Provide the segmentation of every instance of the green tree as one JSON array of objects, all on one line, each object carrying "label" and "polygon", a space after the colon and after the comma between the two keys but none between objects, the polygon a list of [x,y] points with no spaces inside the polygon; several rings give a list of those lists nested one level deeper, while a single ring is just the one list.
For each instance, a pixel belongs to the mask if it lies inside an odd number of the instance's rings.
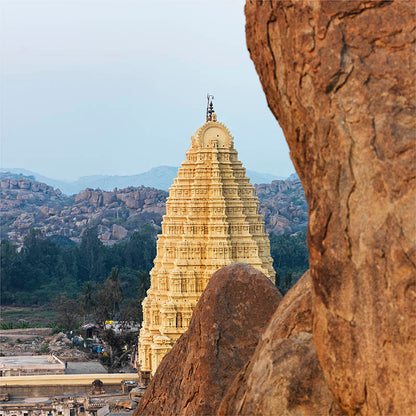
[{"label": "green tree", "polygon": [[118,268],[113,268],[110,276],[107,278],[105,286],[106,291],[110,299],[113,316],[120,311],[120,306],[123,299],[123,293],[121,287]]},{"label": "green tree", "polygon": [[[74,246],[73,242],[60,236],[45,237],[40,230],[34,229],[30,230],[24,241],[22,249],[18,252],[16,247],[7,240],[1,241],[1,304],[33,305],[50,303],[59,293],[66,292],[70,298],[80,297],[80,302],[83,306],[83,314],[88,315],[91,311],[84,308],[88,304],[94,305],[92,301],[82,298],[86,295],[81,288],[85,282],[90,282],[90,291],[96,285],[105,281],[104,277],[109,275],[114,267],[119,270],[118,278],[125,303],[121,301],[104,313],[110,317],[129,305],[130,300],[135,300],[139,290],[139,298],[144,297],[150,283],[148,274],[153,265],[153,260],[156,254],[156,231],[152,225],[144,224],[140,229],[132,235],[129,241],[105,247],[98,238],[96,228],[87,229],[84,233],[80,244]],[[100,292],[100,298],[106,300],[106,295]],[[98,293],[94,293],[93,300],[97,301]]]},{"label": "green tree", "polygon": [[83,282],[87,281],[96,282],[100,280],[101,276],[105,275],[106,271],[105,266],[105,248],[102,242],[99,240],[98,235],[97,227],[85,229],[78,251],[77,256],[78,272],[77,276],[79,281]]},{"label": "green tree", "polygon": [[62,293],[56,298],[54,302],[54,308],[57,313],[56,323],[60,326],[67,330],[71,330],[75,329],[79,326],[80,314],[80,310],[79,303],[75,300],[68,297],[66,293]]},{"label": "green tree", "polygon": [[137,274],[138,285],[137,296],[138,300],[140,300],[140,302],[146,297],[146,293],[147,291],[150,287],[150,278],[149,273],[143,270],[139,270]]},{"label": "green tree", "polygon": [[57,272],[56,267],[59,262],[60,251],[59,247],[51,241],[45,238],[42,232],[37,229],[31,229],[25,239],[20,255],[22,268],[19,276],[20,278],[17,284],[23,289],[33,291],[42,286],[46,286],[53,282],[57,277]]},{"label": "green tree", "polygon": [[13,290],[13,282],[16,277],[17,251],[17,247],[11,243],[6,239],[1,241],[0,248],[0,273],[1,283],[0,287],[1,297],[1,304],[5,304],[12,303],[14,299]]},{"label": "green tree", "polygon": [[120,321],[127,323],[133,323],[140,324],[143,320],[142,301],[146,296],[146,292],[150,286],[150,278],[148,273],[144,271],[139,271],[136,276],[137,282],[137,287],[136,296],[128,301],[123,307],[123,309],[120,314]]},{"label": "green tree", "polygon": [[131,323],[135,324],[139,324],[143,321],[142,304],[141,306],[142,300],[137,299],[132,299],[127,302],[123,307],[124,308],[120,311],[119,320],[123,327],[127,327],[126,326]]},{"label": "green tree", "polygon": [[96,303],[93,285],[92,286],[91,282],[87,281],[88,282],[85,282],[82,288],[82,293],[78,300],[81,306],[81,309],[83,314],[84,324],[85,322],[87,317],[91,314],[94,309],[96,305]]},{"label": "green tree", "polygon": [[[67,290],[73,291],[73,286],[67,272],[66,265],[62,258],[62,249],[45,237],[40,230],[31,229],[25,239],[22,249],[18,252],[6,241],[2,242],[2,295],[2,301],[6,303],[29,304],[34,304],[51,302],[57,293]],[[13,296],[8,296],[11,292]]]},{"label": "green tree", "polygon": [[146,270],[148,273],[153,266],[153,261],[156,255],[156,232],[153,226],[149,224],[144,224],[140,231],[134,232],[131,237],[129,242],[126,247],[125,252],[125,262],[126,266],[136,270]]},{"label": "green tree", "polygon": [[102,323],[107,320],[114,319],[115,315],[120,311],[120,306],[123,300],[123,295],[120,283],[118,268],[113,268],[111,275],[107,278],[102,286],[98,291],[96,305],[94,313],[97,320]]},{"label": "green tree", "polygon": [[273,263],[276,274],[276,285],[283,294],[287,292],[290,288],[303,274],[309,267],[309,254],[306,242],[306,232],[299,232],[293,235],[285,234],[278,236],[271,234],[270,239],[271,255],[274,261]]},{"label": "green tree", "polygon": [[109,372],[113,371],[117,368],[121,366],[128,358],[128,354],[131,353],[133,347],[136,345],[138,333],[132,332],[121,334],[117,334],[111,329],[103,331],[101,336],[105,343],[110,346]]}]

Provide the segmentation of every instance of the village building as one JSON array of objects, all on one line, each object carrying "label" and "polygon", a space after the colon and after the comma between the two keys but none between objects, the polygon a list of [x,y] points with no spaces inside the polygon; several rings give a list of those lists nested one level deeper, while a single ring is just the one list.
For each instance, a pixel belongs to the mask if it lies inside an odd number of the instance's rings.
[{"label": "village building", "polygon": [[115,414],[127,415],[132,413],[143,394],[143,389],[137,388],[138,373],[123,373],[101,374],[61,374],[6,376],[0,378],[0,416],[105,416]]},{"label": "village building", "polygon": [[218,121],[211,102],[207,108],[206,123],[198,129],[191,139],[191,146],[186,155],[186,159],[179,168],[178,175],[170,189],[166,205],[166,214],[163,218],[162,231],[157,240],[157,253],[151,273],[151,286],[143,303],[143,324],[140,332],[138,360],[135,364],[144,379],[154,373],[164,355],[171,349],[174,343],[187,329],[194,309],[212,274],[224,266],[237,262],[244,262],[258,269],[274,282],[275,274],[273,267],[268,236],[264,231],[264,222],[258,212],[259,205],[254,188],[250,183],[233,144],[233,138],[227,127]]}]

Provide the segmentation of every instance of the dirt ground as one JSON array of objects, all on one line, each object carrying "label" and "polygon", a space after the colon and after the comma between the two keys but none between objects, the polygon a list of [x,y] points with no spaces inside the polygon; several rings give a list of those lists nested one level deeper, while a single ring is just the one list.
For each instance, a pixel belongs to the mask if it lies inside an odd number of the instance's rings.
[{"label": "dirt ground", "polygon": [[4,306],[0,306],[0,324],[4,326],[11,325],[10,328],[19,328],[22,324],[25,326],[41,328],[42,327],[50,327],[56,320],[56,311],[50,306],[46,306],[39,307],[26,307]]},{"label": "dirt ground", "polygon": [[53,335],[50,328],[26,328],[24,329],[18,329],[0,330],[0,353],[4,356],[33,355],[38,355],[53,354],[63,361],[88,361],[88,354],[74,347],[72,343],[65,334],[61,333]]},{"label": "dirt ground", "polygon": [[12,341],[16,342],[17,339],[24,341],[31,339],[34,339],[39,337],[44,338],[50,336],[51,332],[51,328],[27,328],[23,329],[0,330],[0,339],[3,343],[3,339],[7,341]]}]

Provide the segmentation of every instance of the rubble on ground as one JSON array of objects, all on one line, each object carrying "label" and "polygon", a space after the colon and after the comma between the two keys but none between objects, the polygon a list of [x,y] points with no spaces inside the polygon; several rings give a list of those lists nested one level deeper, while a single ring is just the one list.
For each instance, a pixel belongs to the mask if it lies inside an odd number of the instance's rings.
[{"label": "rubble on ground", "polygon": [[51,328],[28,328],[26,329],[0,330],[0,337],[1,353],[5,356],[19,356],[26,355],[53,354],[63,361],[84,361],[88,360],[88,354],[76,348],[68,337],[62,332],[51,335]]}]

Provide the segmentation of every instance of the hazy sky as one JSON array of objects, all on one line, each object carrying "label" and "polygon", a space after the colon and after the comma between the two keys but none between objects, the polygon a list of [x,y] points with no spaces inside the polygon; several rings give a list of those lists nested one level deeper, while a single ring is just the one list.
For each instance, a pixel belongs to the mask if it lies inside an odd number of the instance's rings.
[{"label": "hazy sky", "polygon": [[0,42],[1,70],[1,167],[17,167],[29,169],[53,178],[72,179],[93,174],[126,175],[140,173],[159,165],[179,166],[190,144],[190,137],[205,120],[206,92],[213,94],[218,119],[230,128],[240,159],[246,168],[286,176],[294,171],[282,132],[267,106],[266,100],[245,44],[243,0],[142,1],[136,0],[1,0]]}]

